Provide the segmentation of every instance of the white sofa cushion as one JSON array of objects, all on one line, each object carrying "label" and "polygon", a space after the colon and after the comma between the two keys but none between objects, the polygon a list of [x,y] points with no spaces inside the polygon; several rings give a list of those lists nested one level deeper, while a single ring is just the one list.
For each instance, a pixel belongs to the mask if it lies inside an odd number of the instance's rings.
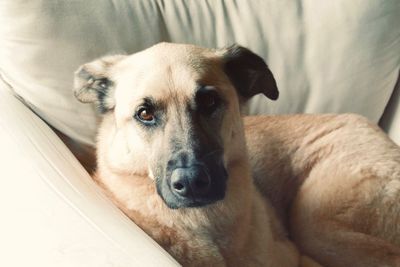
[{"label": "white sofa cushion", "polygon": [[108,53],[121,52],[131,53],[145,48],[161,40],[199,44],[210,47],[218,47],[237,42],[254,50],[266,59],[276,77],[282,95],[277,102],[269,102],[261,97],[255,97],[250,108],[250,113],[345,112],[355,112],[366,116],[375,122],[379,120],[391,94],[398,74],[400,58],[400,2],[396,0],[379,1],[373,0],[355,0],[317,1],[307,0],[287,1],[275,0],[257,1],[237,0],[215,1],[189,1],[173,0],[169,1],[141,0],[102,1],[2,0],[0,4],[0,69],[2,77],[41,117],[66,134],[86,143],[92,143],[95,130],[95,114],[91,107],[78,103],[71,94],[72,72],[81,64]]},{"label": "white sofa cushion", "polygon": [[122,266],[178,266],[175,260],[118,209],[99,191],[94,182],[64,144],[46,124],[9,92],[4,84],[0,82],[0,208],[1,212],[0,243],[0,266],[24,267],[29,266],[54,267],[99,267]]}]

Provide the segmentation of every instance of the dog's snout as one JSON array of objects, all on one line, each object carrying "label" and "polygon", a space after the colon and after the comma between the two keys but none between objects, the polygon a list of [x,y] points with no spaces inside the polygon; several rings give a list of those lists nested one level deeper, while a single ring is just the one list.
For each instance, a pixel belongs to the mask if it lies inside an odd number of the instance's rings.
[{"label": "dog's snout", "polygon": [[189,152],[185,151],[181,151],[177,153],[176,154],[175,156],[168,161],[167,166],[169,169],[173,169],[177,167],[183,168],[186,167],[191,164],[190,160],[191,161],[193,157],[189,157]]},{"label": "dog's snout", "polygon": [[192,151],[182,150],[174,153],[166,162],[165,174],[162,178],[156,179],[158,192],[169,208],[193,207],[199,207],[213,203],[224,198],[225,194],[227,175],[225,168],[222,162],[222,153],[209,153],[197,154]]},{"label": "dog's snout", "polygon": [[194,198],[201,197],[207,195],[210,189],[211,182],[210,177],[202,166],[193,166],[185,168],[178,168],[173,171],[171,177],[171,190],[177,195],[183,197]]}]

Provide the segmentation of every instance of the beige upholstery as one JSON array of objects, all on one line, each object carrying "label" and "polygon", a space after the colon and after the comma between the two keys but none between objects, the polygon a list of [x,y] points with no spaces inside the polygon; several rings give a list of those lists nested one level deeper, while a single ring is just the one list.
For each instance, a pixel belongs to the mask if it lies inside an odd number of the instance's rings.
[{"label": "beige upholstery", "polygon": [[80,64],[109,53],[133,53],[162,40],[176,42],[194,43],[210,47],[220,47],[236,42],[249,47],[266,59],[276,77],[282,95],[277,102],[270,102],[259,96],[254,99],[250,109],[251,113],[354,112],[364,115],[376,122],[380,119],[391,95],[399,73],[400,52],[400,2],[396,0],[377,1],[373,0],[343,0],[327,1],[307,0],[283,1],[279,0],[251,1],[246,0],[204,1],[191,1],[175,0],[167,1],[141,0],[99,1],[5,0],[0,2],[0,71],[3,79],[9,83],[18,95],[22,96],[38,114],[62,132],[87,143],[92,143],[95,130],[95,115],[91,108],[75,101],[71,93],[72,73]]}]

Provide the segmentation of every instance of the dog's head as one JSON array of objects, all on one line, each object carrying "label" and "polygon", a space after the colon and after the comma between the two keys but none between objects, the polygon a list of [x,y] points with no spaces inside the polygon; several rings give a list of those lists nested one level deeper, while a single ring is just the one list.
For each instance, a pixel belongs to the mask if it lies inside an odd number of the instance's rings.
[{"label": "dog's head", "polygon": [[224,49],[212,50],[189,45],[162,43],[141,52],[128,56],[108,56],[83,65],[76,72],[74,90],[75,95],[81,102],[96,102],[104,118],[99,132],[98,147],[98,160],[99,168],[106,168],[113,173],[150,177],[154,179],[158,194],[170,208],[191,207],[201,206],[215,202],[224,198],[230,165],[243,158],[246,153],[240,110],[240,104],[255,94],[262,93],[271,99],[277,99],[278,91],[272,74],[263,60],[248,49],[235,45]]}]

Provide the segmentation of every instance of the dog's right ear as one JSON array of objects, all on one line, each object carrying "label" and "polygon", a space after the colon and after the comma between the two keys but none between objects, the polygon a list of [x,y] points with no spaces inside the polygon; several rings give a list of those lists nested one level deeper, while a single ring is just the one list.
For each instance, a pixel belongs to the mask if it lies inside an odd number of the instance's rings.
[{"label": "dog's right ear", "polygon": [[76,98],[83,103],[96,103],[101,113],[104,113],[114,108],[115,104],[114,95],[114,90],[115,84],[110,78],[110,70],[119,61],[126,57],[125,55],[115,55],[113,56],[107,56],[82,65],[78,69],[75,73],[74,80],[74,87],[73,91]]},{"label": "dog's right ear", "polygon": [[221,49],[225,72],[237,90],[242,99],[246,100],[255,95],[261,93],[268,97],[269,99],[274,100],[278,99],[279,93],[276,82],[272,73],[266,63],[261,57],[244,47],[235,44],[227,48]]}]

